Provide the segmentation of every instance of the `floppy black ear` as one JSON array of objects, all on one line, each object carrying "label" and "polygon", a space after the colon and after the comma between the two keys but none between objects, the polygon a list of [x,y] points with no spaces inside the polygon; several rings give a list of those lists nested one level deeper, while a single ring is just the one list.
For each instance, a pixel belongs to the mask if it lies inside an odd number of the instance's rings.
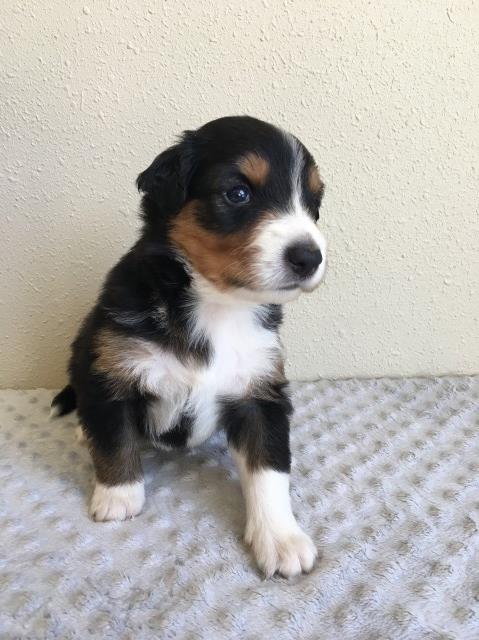
[{"label": "floppy black ear", "polygon": [[156,206],[160,213],[167,214],[179,210],[187,198],[189,184],[195,168],[195,132],[186,131],[177,144],[173,145],[157,156],[150,166],[138,176],[136,183],[139,191],[144,193]]}]

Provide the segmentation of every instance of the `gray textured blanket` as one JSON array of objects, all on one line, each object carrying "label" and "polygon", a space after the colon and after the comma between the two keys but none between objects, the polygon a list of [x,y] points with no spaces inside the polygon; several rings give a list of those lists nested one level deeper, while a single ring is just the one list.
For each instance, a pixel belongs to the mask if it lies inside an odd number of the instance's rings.
[{"label": "gray textured blanket", "polygon": [[316,541],[322,555],[313,573],[288,582],[280,578],[263,581],[242,541],[244,510],[238,482],[221,434],[204,446],[186,454],[145,453],[147,500],[143,515],[125,523],[94,524],[87,517],[87,503],[94,479],[87,449],[75,441],[73,416],[49,424],[47,417],[52,391],[0,391],[0,585],[0,638],[158,638],[195,639],[260,638],[316,640],[479,639],[479,377],[429,379],[325,381],[293,385],[295,410],[291,440],[295,459],[292,477],[293,506],[300,522]]}]

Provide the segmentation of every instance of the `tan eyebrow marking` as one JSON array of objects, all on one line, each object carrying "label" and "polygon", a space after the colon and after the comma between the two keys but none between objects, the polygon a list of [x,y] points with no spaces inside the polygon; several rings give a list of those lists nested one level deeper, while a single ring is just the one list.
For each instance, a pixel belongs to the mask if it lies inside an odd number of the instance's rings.
[{"label": "tan eyebrow marking", "polygon": [[267,181],[270,171],[270,164],[267,159],[255,152],[250,152],[241,157],[238,163],[238,166],[242,172],[253,185],[258,186],[263,186]]},{"label": "tan eyebrow marking", "polygon": [[319,172],[316,166],[310,166],[308,173],[308,186],[311,191],[316,194],[320,194],[322,191],[324,186],[319,174]]}]

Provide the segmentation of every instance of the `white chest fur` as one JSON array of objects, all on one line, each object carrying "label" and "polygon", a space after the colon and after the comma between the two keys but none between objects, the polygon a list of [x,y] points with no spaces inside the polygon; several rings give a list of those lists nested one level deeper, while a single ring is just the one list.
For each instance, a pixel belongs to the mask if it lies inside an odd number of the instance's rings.
[{"label": "white chest fur", "polygon": [[222,300],[199,303],[191,327],[193,336],[197,339],[206,338],[211,346],[211,356],[207,365],[200,365],[194,362],[184,364],[171,354],[155,349],[154,356],[142,365],[144,386],[158,397],[158,402],[151,404],[150,421],[157,433],[165,432],[173,427],[182,413],[187,412],[192,418],[192,429],[187,446],[195,446],[207,439],[218,426],[219,400],[223,398],[237,398],[243,395],[252,381],[269,376],[277,363],[280,352],[280,343],[276,333],[261,325],[257,307],[245,304],[227,304]]}]

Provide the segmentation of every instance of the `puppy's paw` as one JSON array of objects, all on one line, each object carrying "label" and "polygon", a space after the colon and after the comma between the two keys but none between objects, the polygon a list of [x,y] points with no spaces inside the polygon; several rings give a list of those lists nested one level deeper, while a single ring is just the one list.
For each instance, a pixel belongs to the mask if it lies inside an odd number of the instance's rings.
[{"label": "puppy's paw", "polygon": [[298,527],[278,533],[266,526],[257,526],[255,527],[248,527],[245,536],[245,540],[252,548],[258,565],[267,579],[277,573],[287,578],[312,570],[317,554],[316,548],[310,537]]},{"label": "puppy's paw", "polygon": [[145,500],[144,485],[143,481],[132,483],[112,486],[108,486],[100,483],[96,484],[91,501],[90,508],[90,514],[93,520],[100,522],[114,520],[124,520],[138,515],[141,511]]}]

